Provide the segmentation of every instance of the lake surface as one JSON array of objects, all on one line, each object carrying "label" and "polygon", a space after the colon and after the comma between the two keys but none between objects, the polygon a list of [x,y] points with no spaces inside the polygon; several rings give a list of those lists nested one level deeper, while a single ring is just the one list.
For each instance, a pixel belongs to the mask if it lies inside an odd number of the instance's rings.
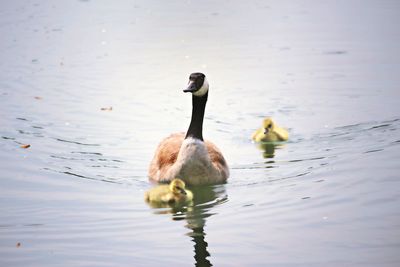
[{"label": "lake surface", "polygon": [[[400,266],[400,45],[400,1],[117,1],[20,1],[0,2],[0,266],[349,266]],[[182,91],[190,72],[203,71],[211,84],[204,125],[204,137],[213,141],[223,151],[232,172],[227,184],[193,188],[196,205],[177,209],[153,209],[143,201],[144,192],[153,186],[147,179],[147,168],[159,141],[171,133],[186,130],[190,122],[191,97]],[[276,146],[253,144],[249,138],[265,116],[272,116],[278,124],[289,129],[290,141]]]}]

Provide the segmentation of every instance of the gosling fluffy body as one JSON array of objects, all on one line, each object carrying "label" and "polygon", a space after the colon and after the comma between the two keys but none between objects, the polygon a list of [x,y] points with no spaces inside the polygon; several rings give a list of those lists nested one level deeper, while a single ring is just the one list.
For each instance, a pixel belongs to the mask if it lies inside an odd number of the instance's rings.
[{"label": "gosling fluffy body", "polygon": [[270,142],[283,141],[287,141],[289,136],[287,130],[276,125],[272,118],[268,117],[263,120],[263,122],[262,127],[258,129],[253,133],[252,138],[255,142]]},{"label": "gosling fluffy body", "polygon": [[173,179],[169,185],[165,184],[166,185],[160,185],[151,189],[145,193],[145,200],[150,203],[166,203],[170,204],[185,203],[191,202],[193,199],[193,195],[191,191],[185,189],[185,184],[182,180],[178,179]]}]

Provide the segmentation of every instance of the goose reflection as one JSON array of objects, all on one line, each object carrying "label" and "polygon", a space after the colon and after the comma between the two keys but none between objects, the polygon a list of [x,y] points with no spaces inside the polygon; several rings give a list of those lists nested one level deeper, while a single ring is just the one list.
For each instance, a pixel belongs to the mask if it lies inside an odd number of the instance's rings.
[{"label": "goose reflection", "polygon": [[171,214],[173,220],[180,221],[184,220],[188,223],[184,226],[190,230],[186,235],[190,237],[194,244],[194,252],[195,266],[213,266],[209,259],[210,255],[208,251],[208,244],[205,239],[206,235],[205,227],[207,218],[208,218],[214,214],[212,210],[214,206],[221,204],[227,201],[227,197],[224,185],[216,185],[212,186],[198,186],[189,188],[192,192],[194,197],[193,202],[189,204],[179,203],[163,203],[158,205],[148,204],[155,209],[155,214]]}]

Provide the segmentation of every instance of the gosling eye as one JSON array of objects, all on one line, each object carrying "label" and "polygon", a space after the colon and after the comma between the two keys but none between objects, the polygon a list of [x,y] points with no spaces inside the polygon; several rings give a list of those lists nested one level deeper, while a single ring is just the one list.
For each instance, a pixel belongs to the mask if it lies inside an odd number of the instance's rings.
[{"label": "gosling eye", "polygon": [[186,191],[182,188],[180,187],[176,187],[176,188],[178,191],[179,192],[185,195],[186,195]]},{"label": "gosling eye", "polygon": [[271,124],[267,126],[269,127],[267,128],[272,128],[272,124]]}]

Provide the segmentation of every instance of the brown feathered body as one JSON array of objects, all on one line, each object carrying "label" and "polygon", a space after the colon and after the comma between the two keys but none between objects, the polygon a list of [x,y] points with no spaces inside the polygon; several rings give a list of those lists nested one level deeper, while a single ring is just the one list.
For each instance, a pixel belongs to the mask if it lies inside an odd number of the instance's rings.
[{"label": "brown feathered body", "polygon": [[168,182],[176,177],[181,179],[190,185],[212,184],[225,183],[229,175],[229,170],[226,161],[218,148],[211,142],[206,140],[204,141],[193,138],[185,138],[185,133],[175,133],[161,141],[151,162],[149,169],[149,178],[158,182]]}]

